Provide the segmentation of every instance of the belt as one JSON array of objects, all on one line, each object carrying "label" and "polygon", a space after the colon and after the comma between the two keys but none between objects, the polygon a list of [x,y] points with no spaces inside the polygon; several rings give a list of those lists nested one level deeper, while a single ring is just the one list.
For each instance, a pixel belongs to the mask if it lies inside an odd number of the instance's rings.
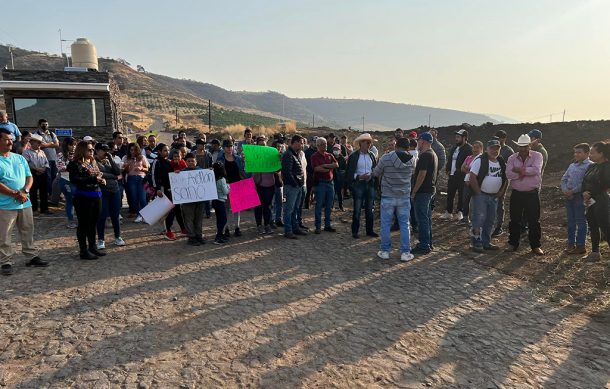
[{"label": "belt", "polygon": [[480,193],[490,196],[496,196],[497,194],[498,193],[494,193],[492,194],[493,193],[488,193],[481,191]]},{"label": "belt", "polygon": [[538,189],[534,189],[529,191],[521,191],[513,189],[513,191],[526,194],[531,194],[538,193]]}]

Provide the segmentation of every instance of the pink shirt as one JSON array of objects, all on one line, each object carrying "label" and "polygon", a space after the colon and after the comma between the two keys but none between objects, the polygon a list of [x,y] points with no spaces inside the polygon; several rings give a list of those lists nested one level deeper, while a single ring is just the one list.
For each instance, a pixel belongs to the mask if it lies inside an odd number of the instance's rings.
[{"label": "pink shirt", "polygon": [[128,176],[136,176],[145,177],[147,172],[142,171],[145,167],[147,170],[150,166],[146,158],[142,157],[139,161],[132,158],[124,157],[123,158],[123,169],[128,171]]},{"label": "pink shirt", "polygon": [[[506,175],[510,182],[511,187],[515,190],[525,192],[540,188],[542,180],[541,174],[543,163],[543,157],[541,153],[530,150],[528,156],[525,161],[522,160],[518,152],[509,157],[506,165]],[[525,165],[525,174],[522,176],[518,173],[513,172],[514,167],[521,168]]]}]

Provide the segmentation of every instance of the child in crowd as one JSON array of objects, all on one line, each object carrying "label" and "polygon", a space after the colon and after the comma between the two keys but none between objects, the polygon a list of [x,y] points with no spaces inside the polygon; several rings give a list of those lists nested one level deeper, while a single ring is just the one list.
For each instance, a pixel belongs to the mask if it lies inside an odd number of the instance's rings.
[{"label": "child in crowd", "polygon": [[560,186],[565,198],[565,204],[567,216],[567,229],[568,241],[567,248],[563,251],[567,254],[586,254],[585,246],[587,233],[587,225],[585,207],[582,192],[582,185],[585,173],[591,162],[589,159],[590,147],[588,143],[582,143],[574,146],[574,162],[569,165],[561,180]]},{"label": "child in crowd", "polygon": [[38,199],[40,195],[40,214],[52,214],[48,209],[47,173],[48,168],[49,170],[49,162],[44,152],[41,148],[43,138],[37,134],[33,134],[30,138],[30,149],[23,152],[23,156],[28,162],[33,178],[33,183],[31,187],[30,198],[33,212],[38,211],[39,207]]},{"label": "child in crowd", "polygon": [[218,162],[214,162],[213,167],[215,176],[218,199],[212,201],[212,205],[216,216],[217,234],[213,244],[222,244],[228,241],[224,234],[224,229],[227,222],[227,216],[225,203],[228,197],[230,189],[226,180],[226,172],[222,163]]},{"label": "child in crowd", "polygon": [[[203,200],[198,202],[186,203],[180,205],[185,226],[188,233],[188,239],[187,243],[194,246],[198,246],[205,243],[202,233],[202,224],[204,209],[204,204]],[[197,160],[195,154],[189,153],[185,155],[185,160],[180,160],[188,166],[183,171],[198,170],[202,170],[201,167],[197,166]]]}]

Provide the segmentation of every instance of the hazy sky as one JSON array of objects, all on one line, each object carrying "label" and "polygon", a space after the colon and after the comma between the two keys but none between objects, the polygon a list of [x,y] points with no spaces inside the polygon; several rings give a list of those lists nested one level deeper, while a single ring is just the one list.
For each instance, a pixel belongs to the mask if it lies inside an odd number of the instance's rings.
[{"label": "hazy sky", "polygon": [[232,90],[277,91],[292,97],[312,97],[365,98],[497,114],[525,121],[549,121],[549,114],[567,110],[566,120],[610,118],[610,0],[500,0],[411,1],[407,0],[333,1],[157,1],[19,1],[4,2],[1,10],[0,41],[28,49],[60,53],[58,29],[62,28],[64,38],[88,37],[96,46],[99,56],[126,58],[132,65],[141,64],[150,72],[208,82]]}]

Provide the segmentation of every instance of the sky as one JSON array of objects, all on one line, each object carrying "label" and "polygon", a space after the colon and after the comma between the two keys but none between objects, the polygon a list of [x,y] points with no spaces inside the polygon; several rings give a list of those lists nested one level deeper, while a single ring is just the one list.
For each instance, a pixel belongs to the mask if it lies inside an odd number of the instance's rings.
[{"label": "sky", "polygon": [[121,1],[109,0],[100,2],[19,0],[5,3],[1,8],[0,43],[9,43],[22,48],[60,54],[59,28],[65,40],[86,36],[96,45],[99,56],[125,59],[133,65],[142,64],[147,71],[210,83],[230,90],[275,91],[294,97],[362,98],[502,115],[521,121],[560,121],[565,108],[565,120],[610,119],[610,0],[395,0],[341,0],[195,1],[177,0]]}]

